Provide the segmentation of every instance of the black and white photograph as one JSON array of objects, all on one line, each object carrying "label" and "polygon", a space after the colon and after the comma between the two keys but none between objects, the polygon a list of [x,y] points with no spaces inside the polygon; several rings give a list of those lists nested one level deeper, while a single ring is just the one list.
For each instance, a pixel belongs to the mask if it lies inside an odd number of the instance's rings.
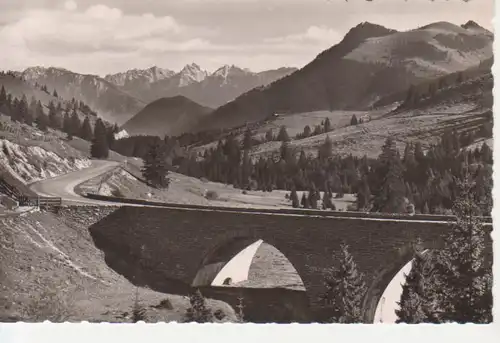
[{"label": "black and white photograph", "polygon": [[56,323],[157,323],[398,324],[493,323],[493,82],[494,0],[0,0],[0,323]]}]

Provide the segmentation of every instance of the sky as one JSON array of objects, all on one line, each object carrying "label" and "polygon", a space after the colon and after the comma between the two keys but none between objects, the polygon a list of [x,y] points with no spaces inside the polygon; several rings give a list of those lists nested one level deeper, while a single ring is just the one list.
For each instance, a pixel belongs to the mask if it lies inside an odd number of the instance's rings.
[{"label": "sky", "polygon": [[143,69],[154,65],[176,71],[193,62],[210,72],[226,64],[258,71],[283,67],[301,67],[313,60],[320,52],[338,43],[351,27],[366,21],[399,30],[408,30],[434,22],[447,21],[461,25],[471,19],[493,32],[494,0],[315,0],[0,0],[0,70],[20,70],[31,66],[62,67],[76,72],[101,75],[120,72],[135,68]]}]

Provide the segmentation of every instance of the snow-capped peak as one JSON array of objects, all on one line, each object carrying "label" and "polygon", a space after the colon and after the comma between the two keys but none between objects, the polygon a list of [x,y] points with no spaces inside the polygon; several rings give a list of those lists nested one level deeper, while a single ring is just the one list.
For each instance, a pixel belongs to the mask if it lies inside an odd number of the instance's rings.
[{"label": "snow-capped peak", "polygon": [[179,83],[180,86],[185,86],[195,82],[200,82],[204,80],[208,75],[208,73],[200,68],[200,66],[195,63],[192,63],[187,65],[181,70],[179,74],[180,78]]},{"label": "snow-capped peak", "polygon": [[234,65],[228,66],[230,65],[224,65],[215,71],[212,75],[212,76],[216,76],[226,78],[230,75],[241,74],[251,74],[251,72],[247,69],[242,69]]},{"label": "snow-capped peak", "polygon": [[139,69],[135,68],[124,72],[114,74],[106,75],[105,79],[117,85],[124,86],[126,83],[140,79],[144,80],[150,83],[154,82],[171,77],[175,74],[173,71],[166,69],[160,68],[156,66],[151,67],[146,69]]},{"label": "snow-capped peak", "polygon": [[36,79],[40,77],[45,76],[50,73],[53,74],[61,74],[70,72],[66,69],[63,68],[51,67],[35,66],[33,67],[29,67],[25,69],[22,73],[23,76],[28,79]]}]

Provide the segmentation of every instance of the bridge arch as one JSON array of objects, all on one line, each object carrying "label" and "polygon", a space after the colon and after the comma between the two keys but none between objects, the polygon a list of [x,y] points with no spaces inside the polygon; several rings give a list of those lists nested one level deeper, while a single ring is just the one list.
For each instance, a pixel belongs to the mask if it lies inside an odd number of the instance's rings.
[{"label": "bridge arch", "polygon": [[[309,298],[306,292],[306,287],[298,269],[291,259],[287,256],[286,245],[265,235],[248,233],[235,236],[231,235],[215,240],[217,243],[208,249],[202,259],[191,287],[200,289],[203,295],[207,297],[224,301],[236,309],[240,305],[239,300],[243,302],[245,317],[249,321],[259,323],[270,323],[310,322],[314,319],[311,314]],[[226,265],[230,267],[231,263],[237,263],[236,268],[232,268],[228,273],[220,274]],[[235,283],[224,285],[223,281],[234,276]],[[259,257],[265,262],[259,266]],[[220,282],[216,284],[212,282],[217,278]],[[245,279],[241,278],[242,274],[246,274]],[[237,268],[247,268],[242,271]],[[255,242],[260,244],[255,247]],[[253,245],[253,249],[248,249]]]},{"label": "bridge arch", "polygon": [[386,263],[375,272],[372,280],[369,286],[363,302],[364,316],[365,323],[373,323],[375,319],[375,315],[383,295],[393,281],[414,258],[416,250],[428,252],[430,250],[438,249],[440,245],[435,242],[418,242],[420,243],[409,242],[409,243],[390,253]]},{"label": "bridge arch", "polygon": [[[306,287],[300,270],[306,267],[301,265],[302,260],[298,259],[288,252],[289,245],[284,239],[275,239],[266,235],[256,233],[251,230],[244,230],[235,233],[231,232],[220,237],[214,239],[214,244],[207,249],[199,264],[197,273],[192,283],[192,287],[210,286],[224,268],[239,254],[252,245],[260,241],[265,245],[269,245],[282,255],[286,261],[297,275],[305,289]],[[258,248],[249,252],[245,259],[251,259],[242,266],[245,268],[250,268]]]}]

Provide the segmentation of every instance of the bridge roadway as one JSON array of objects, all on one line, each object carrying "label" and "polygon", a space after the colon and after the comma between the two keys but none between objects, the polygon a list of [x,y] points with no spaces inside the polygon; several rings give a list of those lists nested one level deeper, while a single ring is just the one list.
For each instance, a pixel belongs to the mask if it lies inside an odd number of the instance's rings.
[{"label": "bridge roadway", "polygon": [[75,187],[85,182],[115,169],[121,166],[119,162],[103,160],[92,160],[91,166],[87,168],[51,178],[35,182],[29,185],[30,189],[41,196],[54,197],[59,197],[63,200],[63,205],[82,206],[94,205],[97,206],[110,206],[123,205],[137,207],[159,207],[188,209],[202,211],[244,212],[273,214],[282,215],[290,215],[353,218],[357,218],[374,221],[407,221],[424,223],[429,222],[435,223],[438,222],[446,223],[453,219],[453,216],[435,215],[417,215],[413,216],[372,213],[350,212],[341,212],[314,210],[294,209],[276,209],[272,208],[268,209],[259,209],[253,208],[209,206],[168,203],[157,202],[139,199],[128,199],[104,196],[95,194],[80,195],[75,192]]}]

